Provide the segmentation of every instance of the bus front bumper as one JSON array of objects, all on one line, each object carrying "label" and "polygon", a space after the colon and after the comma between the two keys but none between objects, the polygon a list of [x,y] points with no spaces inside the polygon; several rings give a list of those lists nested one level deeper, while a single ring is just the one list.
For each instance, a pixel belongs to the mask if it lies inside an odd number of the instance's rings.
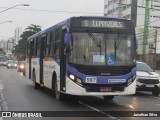
[{"label": "bus front bumper", "polygon": [[66,80],[66,94],[76,95],[81,96],[96,96],[111,95],[130,95],[135,94],[136,90],[136,80],[134,80],[132,84],[131,84],[127,87],[124,88],[123,91],[119,91],[103,92],[93,92],[95,91],[91,92],[89,92],[85,89],[87,88],[84,88],[75,83],[71,80],[68,78],[66,78],[67,82]]}]

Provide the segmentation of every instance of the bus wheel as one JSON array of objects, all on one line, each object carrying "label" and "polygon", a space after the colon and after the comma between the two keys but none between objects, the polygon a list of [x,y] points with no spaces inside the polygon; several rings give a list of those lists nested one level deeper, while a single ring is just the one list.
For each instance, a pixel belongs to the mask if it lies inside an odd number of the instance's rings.
[{"label": "bus wheel", "polygon": [[33,85],[35,89],[38,89],[39,87],[39,85],[36,81],[36,77],[35,72],[33,72],[32,77]]},{"label": "bus wheel", "polygon": [[114,96],[103,96],[104,100],[113,100]]},{"label": "bus wheel", "polygon": [[57,80],[55,80],[55,84],[54,88],[55,96],[58,101],[60,101],[64,100],[64,94],[59,91],[58,88],[58,84]]}]

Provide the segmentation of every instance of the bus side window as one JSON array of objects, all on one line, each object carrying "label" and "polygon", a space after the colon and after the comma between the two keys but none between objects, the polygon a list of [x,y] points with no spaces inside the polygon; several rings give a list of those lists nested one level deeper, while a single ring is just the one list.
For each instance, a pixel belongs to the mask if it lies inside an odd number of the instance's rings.
[{"label": "bus side window", "polygon": [[47,36],[46,35],[43,37],[44,41],[44,55],[46,55],[47,51],[46,47],[47,43]]},{"label": "bus side window", "polygon": [[49,40],[50,42],[49,37],[50,39],[49,34],[47,34],[46,45],[45,44],[46,51],[45,55],[49,55],[49,45],[50,43],[49,44]]},{"label": "bus side window", "polygon": [[31,56],[34,56],[34,40],[32,40],[30,44],[31,46]]},{"label": "bus side window", "polygon": [[52,43],[51,48],[51,52],[52,50],[51,55],[54,56],[54,51],[55,39],[55,31],[52,32],[51,43]]},{"label": "bus side window", "polygon": [[33,55],[37,56],[37,52],[38,42],[38,38],[35,39],[35,44],[34,48],[35,50],[35,54]]},{"label": "bus side window", "polygon": [[41,43],[40,38],[38,38],[37,41],[37,54],[35,55],[40,56],[40,41]]},{"label": "bus side window", "polygon": [[60,48],[61,34],[61,29],[57,29],[55,32],[55,40],[54,51],[54,55],[56,58],[57,59],[61,58],[60,57]]},{"label": "bus side window", "polygon": [[30,53],[29,47],[30,43],[28,41],[26,51],[26,57],[28,57]]}]

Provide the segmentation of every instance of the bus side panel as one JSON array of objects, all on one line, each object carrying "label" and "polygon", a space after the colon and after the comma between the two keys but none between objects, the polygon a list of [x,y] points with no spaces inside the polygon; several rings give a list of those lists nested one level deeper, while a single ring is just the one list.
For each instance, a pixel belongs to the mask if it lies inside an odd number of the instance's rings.
[{"label": "bus side panel", "polygon": [[45,57],[43,61],[45,61],[43,63],[45,64],[43,65],[44,71],[43,78],[44,82],[44,86],[50,89],[52,89],[52,80],[53,72],[55,72],[57,76],[57,79],[59,82],[60,78],[60,68],[58,64],[59,63],[57,63],[52,59],[54,58],[49,57]]}]

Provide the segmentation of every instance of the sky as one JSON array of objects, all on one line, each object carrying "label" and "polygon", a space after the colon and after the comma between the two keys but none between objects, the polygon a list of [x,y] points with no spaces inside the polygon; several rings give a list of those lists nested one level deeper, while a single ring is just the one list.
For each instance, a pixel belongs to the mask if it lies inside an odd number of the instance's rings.
[{"label": "sky", "polygon": [[[39,25],[42,27],[42,31],[43,30],[72,16],[95,16],[100,15],[98,16],[103,16],[104,12],[104,0],[0,0],[0,12],[6,9],[14,6],[20,4],[29,4],[29,6],[17,6],[4,12],[0,13],[0,40],[5,39],[7,39],[14,36],[14,32],[17,27],[22,27],[23,31],[28,26],[31,24]],[[13,21],[11,22],[2,23],[6,21]]]}]

